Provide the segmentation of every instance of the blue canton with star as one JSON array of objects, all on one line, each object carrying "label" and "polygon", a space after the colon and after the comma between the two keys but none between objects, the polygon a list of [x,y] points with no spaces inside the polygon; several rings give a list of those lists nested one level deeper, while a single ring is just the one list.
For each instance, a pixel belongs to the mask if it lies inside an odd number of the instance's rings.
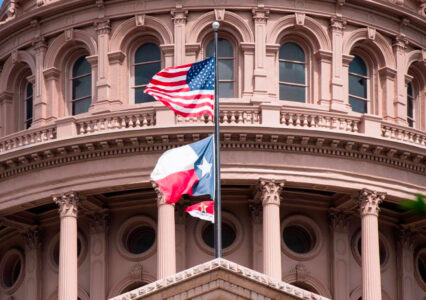
[{"label": "blue canton with star", "polygon": [[190,90],[213,90],[214,88],[215,75],[214,74],[214,65],[215,67],[214,56],[199,62],[194,63],[189,70],[187,74],[187,78],[186,80]]},{"label": "blue canton with star", "polygon": [[189,145],[194,151],[197,154],[198,158],[194,165],[195,172],[200,181],[194,184],[192,191],[194,196],[209,195],[213,201],[214,199],[214,156],[213,158],[214,147],[213,136],[209,136],[209,137],[196,142]]}]

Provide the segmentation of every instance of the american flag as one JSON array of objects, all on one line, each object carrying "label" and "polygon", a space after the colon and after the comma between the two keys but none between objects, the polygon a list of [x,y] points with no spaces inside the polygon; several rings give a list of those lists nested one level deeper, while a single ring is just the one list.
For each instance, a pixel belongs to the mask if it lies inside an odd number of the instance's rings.
[{"label": "american flag", "polygon": [[172,109],[176,113],[185,117],[193,117],[207,114],[213,117],[214,111],[214,83],[215,79],[214,70],[214,57],[213,57],[191,64],[181,65],[181,66],[165,68],[155,75],[153,77],[144,92],[152,96],[156,99]]}]

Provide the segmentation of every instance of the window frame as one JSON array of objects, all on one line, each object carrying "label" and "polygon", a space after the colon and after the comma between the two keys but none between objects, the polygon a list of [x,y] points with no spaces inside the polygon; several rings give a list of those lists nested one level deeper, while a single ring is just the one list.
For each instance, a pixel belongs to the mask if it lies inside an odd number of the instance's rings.
[{"label": "window frame", "polygon": [[[26,82],[23,94],[23,122],[22,127],[23,125],[25,129],[27,129],[31,128],[33,122],[34,116],[34,83],[27,79],[27,82]],[[31,118],[29,119],[27,119],[27,102],[28,102],[31,97],[32,104],[31,107]],[[27,96],[28,86],[31,85],[32,85],[32,93],[30,97]],[[28,127],[27,123],[30,119],[31,120],[30,124]]]},{"label": "window frame", "polygon": [[[164,69],[165,62],[164,55],[163,51],[161,47],[161,44],[158,39],[153,36],[149,35],[150,36],[145,36],[140,38],[133,42],[133,43],[129,49],[128,53],[129,77],[128,90],[129,104],[138,105],[147,104],[145,103],[135,103],[135,89],[139,87],[135,85],[135,56],[138,49],[145,44],[152,43],[158,46],[160,53],[160,70]],[[156,102],[150,102],[151,104]],[[155,62],[152,61],[148,63]],[[145,64],[144,62],[140,64]]]},{"label": "window frame", "polygon": [[65,80],[65,88],[66,102],[64,108],[64,115],[67,116],[77,116],[82,114],[74,115],[72,109],[72,105],[75,100],[82,100],[80,99],[73,99],[72,90],[73,92],[73,68],[75,64],[80,57],[84,56],[90,65],[91,69],[91,91],[90,95],[91,99],[91,106],[94,103],[96,86],[95,71],[94,67],[88,58],[90,56],[87,51],[88,50],[83,49],[79,49],[73,52],[70,56],[65,66],[66,73]]},{"label": "window frame", "polygon": [[[237,46],[238,44],[233,36],[225,32],[219,33],[218,38],[225,39],[230,43],[233,48],[232,51],[233,55],[232,58],[228,57],[220,58],[218,56],[218,60],[220,59],[233,60],[233,80],[219,80],[219,85],[221,81],[222,82],[233,82],[233,97],[223,97],[220,99],[233,99],[239,97],[239,81],[238,70],[239,62],[238,57]],[[201,49],[203,49],[201,59],[208,59],[207,52],[207,48],[210,42],[214,43],[214,39],[213,35],[209,35],[204,38],[204,42]]]},{"label": "window frame", "polygon": [[[309,59],[309,55],[310,51],[304,44],[295,39],[288,38],[281,41],[280,46],[278,49],[277,56],[278,64],[277,62],[278,70],[278,101],[286,101],[294,103],[307,103],[311,103],[310,98],[311,98],[310,83],[311,82],[310,75],[311,74],[309,66],[310,66]],[[304,64],[304,70],[305,84],[301,84],[288,82],[280,82],[280,62],[288,62],[296,64]],[[301,61],[296,61],[279,58],[279,54],[281,47],[287,43],[291,43],[295,44],[300,47],[303,52],[306,60],[302,63]],[[280,99],[280,87],[281,83],[282,84],[289,86],[305,87],[305,97],[304,102],[297,101],[288,99]]]},{"label": "window frame", "polygon": [[[370,102],[371,102],[370,98],[369,89],[371,83],[369,74],[370,74],[369,66],[364,57],[361,55],[357,53],[351,53],[354,57],[352,61],[348,64],[348,102],[351,107],[351,111],[355,113],[365,114],[369,114],[372,109],[370,106],[371,106]],[[350,94],[350,76],[351,76],[364,79],[366,83],[365,92],[366,98],[361,97],[356,95]],[[367,75],[363,75],[355,73],[349,71],[350,65],[353,61],[355,58],[355,56],[359,57],[363,62],[365,64],[366,70]],[[361,101],[365,102],[366,111],[363,113],[357,112],[353,110],[351,105],[350,104],[350,99],[351,97]]]}]

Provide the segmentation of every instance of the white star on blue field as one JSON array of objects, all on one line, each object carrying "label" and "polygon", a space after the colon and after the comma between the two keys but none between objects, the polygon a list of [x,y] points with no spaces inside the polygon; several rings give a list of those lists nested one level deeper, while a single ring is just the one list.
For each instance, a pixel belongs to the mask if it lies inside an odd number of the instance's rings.
[{"label": "white star on blue field", "polygon": [[189,70],[187,74],[187,83],[191,90],[214,90],[214,57],[212,57],[207,59],[193,64]]}]

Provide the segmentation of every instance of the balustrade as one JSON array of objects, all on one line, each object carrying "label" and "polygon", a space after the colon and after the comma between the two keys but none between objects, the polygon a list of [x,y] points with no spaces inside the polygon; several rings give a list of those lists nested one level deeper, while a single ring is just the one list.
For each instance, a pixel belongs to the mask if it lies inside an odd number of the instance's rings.
[{"label": "balustrade", "polygon": [[412,128],[404,127],[388,123],[382,123],[381,130],[382,128],[382,136],[386,138],[393,139],[422,146],[426,146],[426,133],[416,130]]},{"label": "balustrade", "polygon": [[[220,124],[260,124],[260,112],[257,108],[247,107],[246,108],[236,109],[229,109],[225,108],[221,109],[220,114]],[[212,117],[205,115],[206,116],[194,117],[187,117],[187,118],[180,116],[176,116],[176,123],[181,124],[198,124],[196,123],[205,124],[213,124],[213,120]]]},{"label": "balustrade", "polygon": [[44,142],[50,140],[56,139],[56,125],[51,125],[43,128],[31,129],[27,130],[18,132],[0,139],[0,153],[6,151],[11,150],[33,144]]}]

